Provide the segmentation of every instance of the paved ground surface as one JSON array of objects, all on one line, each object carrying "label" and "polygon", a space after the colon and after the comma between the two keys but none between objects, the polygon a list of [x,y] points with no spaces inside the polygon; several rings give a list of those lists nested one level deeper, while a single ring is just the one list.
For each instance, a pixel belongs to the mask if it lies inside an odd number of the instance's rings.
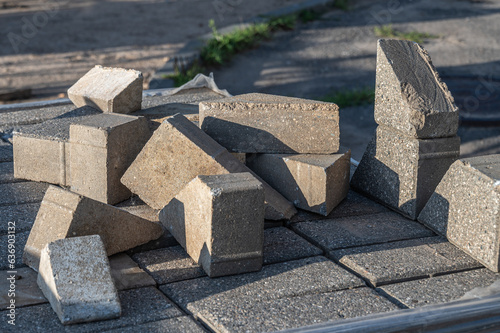
[{"label": "paved ground surface", "polygon": [[[480,264],[416,221],[409,220],[351,190],[343,202],[326,217],[300,210],[290,221],[266,221],[263,269],[259,272],[211,279],[188,256],[169,233],[157,240],[109,258],[122,306],[122,316],[118,319],[63,327],[36,285],[36,273],[21,263],[21,254],[48,184],[20,180],[13,177],[12,148],[9,142],[0,141],[0,246],[2,254],[7,252],[8,222],[16,222],[16,252],[16,300],[17,310],[15,327],[8,324],[6,310],[1,311],[0,332],[135,332],[139,331],[156,332],[267,332],[377,313],[413,308],[457,300],[473,288],[489,286],[500,277],[484,268]],[[142,114],[153,120],[181,111],[196,120],[196,104],[201,100],[221,97],[202,88],[167,97],[149,97],[144,100]],[[17,116],[7,113],[0,114],[4,132],[14,128],[21,131],[71,111],[74,107],[69,105],[15,112]],[[134,198],[118,205],[132,213],[157,222],[157,212]],[[7,262],[4,256],[0,262],[1,309],[8,305]]]}]

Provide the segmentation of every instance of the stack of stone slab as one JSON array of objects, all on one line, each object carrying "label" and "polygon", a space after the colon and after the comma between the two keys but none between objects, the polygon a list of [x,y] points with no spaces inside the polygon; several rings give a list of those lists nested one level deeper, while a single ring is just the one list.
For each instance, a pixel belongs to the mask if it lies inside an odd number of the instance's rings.
[{"label": "stack of stone slab", "polygon": [[375,112],[375,121],[379,125],[373,138],[369,144],[351,181],[352,187],[406,216],[415,220],[449,167],[459,156],[460,139],[456,135],[458,128],[458,110],[446,85],[440,79],[426,50],[416,43],[410,41],[382,39],[378,41],[377,54]]}]

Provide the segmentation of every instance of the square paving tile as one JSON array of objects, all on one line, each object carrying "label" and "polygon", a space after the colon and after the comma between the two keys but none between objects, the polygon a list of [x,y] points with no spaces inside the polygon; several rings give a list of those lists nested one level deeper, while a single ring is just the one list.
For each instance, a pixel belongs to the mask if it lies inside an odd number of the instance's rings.
[{"label": "square paving tile", "polygon": [[328,256],[345,265],[365,278],[374,286],[432,276],[436,274],[446,273],[469,269],[483,267],[478,262],[454,246],[445,239],[439,236],[408,240],[382,244],[330,251]]},{"label": "square paving tile", "polygon": [[315,256],[323,254],[323,251],[310,243],[292,231],[284,227],[278,227],[264,230],[264,264],[268,264]]},{"label": "square paving tile", "polygon": [[312,221],[296,223],[292,225],[292,229],[300,235],[326,251],[343,248],[381,243],[392,241],[435,236],[433,232],[418,222],[410,220],[394,212],[385,212],[376,214]]}]

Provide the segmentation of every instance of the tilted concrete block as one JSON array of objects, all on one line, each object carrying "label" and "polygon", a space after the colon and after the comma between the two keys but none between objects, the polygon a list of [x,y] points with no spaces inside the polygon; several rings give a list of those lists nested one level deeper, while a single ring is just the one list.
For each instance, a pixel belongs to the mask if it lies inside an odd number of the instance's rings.
[{"label": "tilted concrete block", "polygon": [[46,121],[42,123],[22,128],[19,132],[15,132],[13,138],[14,172],[14,177],[24,179],[36,181],[42,181],[54,184],[65,185],[69,185],[70,180],[69,171],[69,128],[72,123],[77,123],[99,112],[91,107],[83,107],[71,111],[59,117]]},{"label": "tilted concrete block", "polygon": [[296,211],[292,204],[275,190],[256,175],[204,132],[179,113],[165,120],[155,132],[121,179],[122,183],[151,207],[157,209],[161,209],[170,202],[183,187],[198,175],[210,175],[245,172],[250,172],[263,183],[266,203],[266,218],[275,220],[282,219],[288,219],[294,215]]},{"label": "tilted concrete block", "polygon": [[415,139],[404,135],[400,132],[383,126],[379,126],[372,140],[368,145],[360,163],[351,180],[351,186],[361,192],[410,218],[415,219],[425,205],[436,187],[450,166],[459,157],[460,141],[459,137],[432,139]]},{"label": "tilted concrete block", "polygon": [[452,164],[452,165],[435,190],[425,207],[419,215],[418,220],[440,234],[447,237],[449,241],[495,272],[499,272],[500,244],[500,154],[461,159]]},{"label": "tilted concrete block", "polygon": [[328,155],[302,154],[297,155],[267,154],[256,154],[247,159],[247,166],[260,176],[287,199],[291,201],[296,207],[326,216],[346,197],[349,189],[350,161],[350,150],[342,149],[340,153]]},{"label": "tilted concrete block", "polygon": [[145,118],[118,114],[98,114],[78,123],[70,126],[70,182],[72,191],[102,202],[110,204],[115,204],[130,198],[131,192],[120,181],[122,176],[150,137],[148,122]]},{"label": "tilted concrete block", "polygon": [[100,235],[109,255],[124,251],[160,237],[163,231],[160,225],[146,220],[117,208],[51,185],[47,190],[42,202],[25,247],[23,255],[23,263],[38,271],[40,254],[45,245],[55,240],[78,236],[95,235]]},{"label": "tilted concrete block", "polygon": [[200,127],[216,141],[230,151],[250,153],[297,153],[328,154],[337,152],[339,148],[339,110],[336,104],[289,97],[253,93],[223,99],[218,101],[201,102],[199,106]]},{"label": "tilted concrete block", "polygon": [[445,83],[440,78],[426,50],[416,43],[412,41],[379,39],[377,49],[376,86],[375,93],[375,121],[380,125],[384,125],[395,128],[410,136],[417,138],[427,138],[448,137],[456,135],[458,128],[458,109],[454,103],[454,100]]},{"label": "tilted concrete block", "polygon": [[47,244],[42,251],[37,283],[59,318],[62,324],[70,324],[117,318],[122,313],[118,294],[112,279],[109,263],[103,243],[98,235],[87,236],[56,240]]},{"label": "tilted concrete block", "polygon": [[105,112],[124,113],[130,113],[141,109],[143,82],[143,77],[141,72],[134,70],[128,70],[120,68],[109,68],[96,65],[73,85],[68,90],[68,97],[75,105],[79,107],[87,105]]},{"label": "tilted concrete block", "polygon": [[187,184],[170,202],[160,213],[160,221],[184,248],[194,261],[200,264],[209,276],[213,277],[236,274],[260,270],[263,262],[264,212],[264,194],[262,183],[249,173],[238,173],[234,174],[214,175],[208,176],[200,175]]}]

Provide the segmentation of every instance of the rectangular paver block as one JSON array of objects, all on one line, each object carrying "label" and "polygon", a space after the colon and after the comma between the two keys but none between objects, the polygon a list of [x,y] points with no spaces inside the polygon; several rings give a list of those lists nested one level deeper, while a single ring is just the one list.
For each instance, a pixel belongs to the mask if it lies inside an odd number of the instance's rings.
[{"label": "rectangular paver block", "polygon": [[68,90],[68,97],[76,106],[80,107],[86,105],[93,107],[104,112],[125,113],[130,113],[141,109],[143,82],[143,77],[141,72],[133,70],[128,70],[120,68],[109,68],[96,65],[73,85]]},{"label": "rectangular paver block", "polygon": [[426,138],[447,137],[456,135],[458,128],[458,109],[445,83],[440,78],[426,50],[416,43],[411,41],[382,39],[378,41],[377,53],[375,113],[374,111],[375,120],[378,124],[392,127],[410,136],[417,138]]},{"label": "rectangular paver block", "polygon": [[186,184],[199,175],[209,175],[248,172],[252,173],[263,184],[265,196],[266,210],[265,218],[274,220],[287,219],[294,215],[296,211],[292,204],[228,152],[225,148],[220,145],[181,114],[178,114],[165,120],[155,132],[121,179],[122,183],[151,207],[157,209],[163,209]]},{"label": "rectangular paver block", "polygon": [[186,250],[193,260],[201,265],[210,277],[236,274],[260,270],[263,262],[264,202],[264,194],[262,184],[249,173],[228,174],[205,176],[201,175],[196,177],[181,190],[160,213],[160,221]]},{"label": "rectangular paver block", "polygon": [[452,165],[435,190],[425,207],[420,214],[418,219],[441,235],[446,236],[448,240],[495,272],[499,272],[500,266],[500,182],[500,155],[482,156],[458,160]]},{"label": "rectangular paver block", "polygon": [[345,149],[337,154],[324,155],[310,154],[289,155],[285,154],[257,154],[247,159],[247,166],[260,176],[287,199],[299,208],[326,216],[346,197],[349,189],[350,159],[350,150]]},{"label": "rectangular paver block", "polygon": [[105,203],[114,204],[125,200],[131,196],[131,192],[120,181],[122,176],[150,137],[148,122],[145,118],[118,114],[100,114],[88,118],[78,123],[70,126],[70,157],[69,161],[71,190],[75,192]]},{"label": "rectangular paver block", "polygon": [[110,255],[127,250],[161,236],[163,231],[160,225],[146,220],[114,207],[54,186],[50,186],[44,197],[26,245],[24,249],[23,262],[34,269],[38,270],[40,254],[46,244],[55,240],[70,237],[92,235],[100,235],[105,245],[107,254]]},{"label": "rectangular paver block", "polygon": [[362,159],[351,180],[351,186],[361,192],[395,210],[415,220],[433,192],[435,188],[450,166],[459,157],[460,141],[458,136],[446,138],[428,139],[415,139],[404,135],[400,132],[383,126],[379,126],[374,137],[368,145]]},{"label": "rectangular paver block", "polygon": [[70,324],[116,318],[120,316],[121,310],[119,298],[111,276],[109,263],[103,243],[98,235],[83,236],[66,239],[61,239],[48,243],[41,253],[39,272],[37,282],[42,291],[63,324]]},{"label": "rectangular paver block", "polygon": [[275,153],[279,154],[294,153],[327,154],[338,152],[339,146],[339,110],[337,104],[265,94],[253,93],[223,99],[218,101],[202,102],[199,107],[200,113],[200,126],[205,132],[230,151],[250,153]]}]

